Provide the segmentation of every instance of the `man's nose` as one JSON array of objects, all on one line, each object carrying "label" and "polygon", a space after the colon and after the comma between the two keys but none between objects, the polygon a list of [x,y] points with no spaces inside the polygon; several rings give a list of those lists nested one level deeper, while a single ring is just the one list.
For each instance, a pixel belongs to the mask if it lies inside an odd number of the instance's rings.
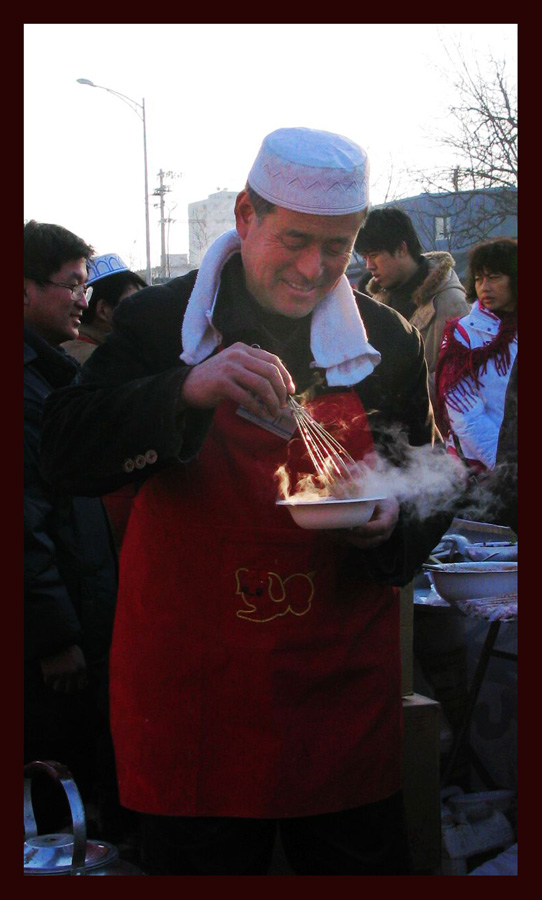
[{"label": "man's nose", "polygon": [[83,310],[88,308],[89,304],[89,302],[86,295],[82,295],[74,298],[75,300],[76,306]]},{"label": "man's nose", "polygon": [[297,256],[296,263],[296,269],[308,282],[317,282],[321,276],[323,270],[322,255],[321,250],[316,246],[307,247]]}]

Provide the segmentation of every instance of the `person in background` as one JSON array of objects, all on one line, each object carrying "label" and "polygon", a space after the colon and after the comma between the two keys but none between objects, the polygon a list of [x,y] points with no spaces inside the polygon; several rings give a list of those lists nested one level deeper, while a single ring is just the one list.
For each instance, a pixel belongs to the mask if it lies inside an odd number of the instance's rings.
[{"label": "person in background", "polygon": [[63,349],[82,364],[86,361],[96,347],[101,344],[112,329],[111,322],[114,310],[122,300],[146,286],[145,280],[129,269],[120,257],[115,252],[93,257],[89,262],[89,269],[87,284],[92,287],[92,293],[86,309],[82,311],[81,324],[77,337],[62,344]]},{"label": "person in background", "polygon": [[[138,274],[130,270],[119,256],[115,252],[93,257],[89,262],[89,271],[86,283],[93,289],[86,309],[82,312],[81,323],[77,337],[60,345],[82,365],[112,330],[112,319],[114,311],[123,300],[145,287],[147,283]],[[108,515],[114,538],[117,551],[119,551],[126,528],[137,486],[133,482],[101,497]]]},{"label": "person in background", "polygon": [[516,354],[506,390],[502,423],[499,432],[495,468],[491,473],[496,483],[491,485],[493,494],[499,498],[499,503],[496,515],[496,524],[504,525],[510,528],[517,534],[518,530],[518,421],[517,416],[518,394],[517,380],[518,358]]},{"label": "person in background", "polygon": [[285,464],[293,483],[311,469],[287,403],[294,393],[357,459],[396,446],[399,431],[410,446],[432,448],[436,433],[427,387],[427,369],[421,334],[392,309],[352,290],[345,274],[368,204],[368,161],[365,151],[347,137],[308,128],[283,128],[266,136],[235,204],[236,228],[220,236],[206,253],[199,270],[130,296],[116,310],[112,333],[83,366],[80,383],[57,391],[48,401],[42,434],[44,471],[59,487],[99,494],[134,480],[140,483],[121,550],[119,595],[111,662],[111,708],[121,801],[141,814],[144,868],[152,875],[267,875],[278,826],[290,865],[298,875],[410,875],[401,785],[402,724],[399,585],[407,584],[451,522],[451,513],[423,522],[409,519],[395,497],[379,499],[370,522],[348,530],[329,532],[299,528],[278,500],[277,474]]},{"label": "person in background", "polygon": [[[66,340],[75,340],[92,291],[87,282],[92,246],[62,226],[29,220],[24,227],[24,634],[25,643],[24,690],[24,762],[50,758],[68,766],[85,802],[95,809],[117,795],[108,717],[108,660],[117,590],[117,560],[104,510],[100,499],[66,494],[51,487],[40,472],[40,425],[44,399],[55,389],[73,382],[79,367],[59,346]],[[35,804],[40,816],[44,809],[49,828],[59,827],[57,799],[46,787],[44,802]]]},{"label": "person in background", "polygon": [[371,210],[357,237],[355,249],[365,260],[370,279],[364,282],[363,291],[401,313],[422,335],[429,375],[429,389],[433,406],[436,399],[434,387],[434,372],[446,320],[468,313],[469,308],[464,289],[454,269],[455,262],[450,253],[443,251],[422,252],[422,247],[410,217],[400,208],[386,207]]},{"label": "person in background", "polygon": [[[473,302],[470,314],[449,322],[444,333],[436,371],[437,406],[436,411],[439,427],[446,441],[448,452],[463,459],[473,473],[486,475],[482,483],[495,485],[495,498],[502,492],[498,486],[502,474],[506,497],[503,502],[517,527],[515,507],[513,500],[517,476],[517,368],[516,364],[518,344],[517,319],[517,240],[510,238],[498,238],[478,244],[469,251],[469,264],[466,282],[468,296]],[[489,480],[486,474],[496,471]]]}]

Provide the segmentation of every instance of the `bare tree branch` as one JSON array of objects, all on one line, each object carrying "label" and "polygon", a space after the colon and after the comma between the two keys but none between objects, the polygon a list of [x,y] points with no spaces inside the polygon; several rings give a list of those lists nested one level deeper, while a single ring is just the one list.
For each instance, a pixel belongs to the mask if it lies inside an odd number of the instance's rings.
[{"label": "bare tree branch", "polygon": [[455,244],[460,236],[465,244],[472,240],[482,240],[510,216],[517,218],[518,133],[517,92],[514,80],[507,75],[505,61],[489,57],[490,75],[483,74],[477,61],[466,60],[460,47],[443,46],[452,66],[452,77],[457,99],[449,108],[449,118],[445,132],[436,136],[437,143],[452,150],[455,157],[454,165],[450,167],[436,167],[431,170],[409,170],[410,177],[419,183],[422,191],[432,193],[456,192],[463,195],[455,201],[466,212],[470,204],[469,216],[464,215],[463,235],[454,234]]}]

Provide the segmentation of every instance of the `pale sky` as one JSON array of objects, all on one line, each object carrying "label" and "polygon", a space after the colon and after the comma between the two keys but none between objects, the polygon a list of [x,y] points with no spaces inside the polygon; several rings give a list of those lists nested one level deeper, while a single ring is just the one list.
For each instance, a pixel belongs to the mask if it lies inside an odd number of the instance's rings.
[{"label": "pale sky", "polygon": [[160,264],[159,198],[151,196],[159,185],[158,171],[171,172],[165,210],[175,223],[170,226],[168,251],[172,254],[188,252],[188,205],[221,189],[240,191],[264,136],[278,127],[303,126],[337,132],[354,139],[368,151],[371,168],[371,203],[384,202],[390,176],[401,197],[421,192],[419,186],[405,184],[402,173],[408,167],[449,162],[435,140],[449,121],[451,63],[443,47],[461,46],[463,54],[483,66],[489,55],[506,60],[508,74],[515,78],[517,65],[517,24],[432,25],[428,24],[25,24],[24,218],[63,225],[94,246],[98,253],[118,252],[131,268],[146,268],[143,124],[126,103],[106,91],[76,83],[83,77],[146,105],[151,254],[153,266]]}]

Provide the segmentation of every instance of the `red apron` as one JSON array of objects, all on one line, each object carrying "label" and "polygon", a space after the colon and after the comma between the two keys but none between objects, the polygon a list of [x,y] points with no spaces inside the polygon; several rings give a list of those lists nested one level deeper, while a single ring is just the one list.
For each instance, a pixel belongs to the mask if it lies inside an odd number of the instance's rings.
[{"label": "red apron", "polygon": [[[111,715],[121,801],[128,808],[161,815],[273,817],[314,815],[384,799],[400,788],[401,711],[398,590],[375,585],[340,565],[346,551],[323,532],[299,529],[285,508],[276,506],[277,484],[272,476],[288,455],[299,459],[300,438],[288,442],[237,415],[235,405],[225,401],[215,410],[214,423],[198,457],[188,464],[172,467],[150,478],[136,495],[121,554],[120,586],[111,658]],[[373,446],[361,402],[353,391],[319,398],[317,418],[322,422],[347,421],[350,428],[340,438],[357,460]]]}]

